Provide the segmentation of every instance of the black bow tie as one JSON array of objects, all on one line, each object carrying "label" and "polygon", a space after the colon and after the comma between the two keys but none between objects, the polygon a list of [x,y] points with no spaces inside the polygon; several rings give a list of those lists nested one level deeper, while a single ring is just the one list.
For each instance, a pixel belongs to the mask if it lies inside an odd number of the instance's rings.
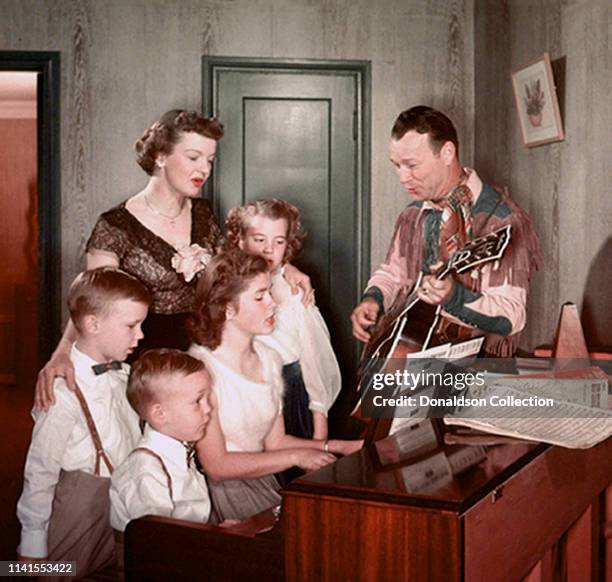
[{"label": "black bow tie", "polygon": [[110,370],[122,370],[122,362],[118,361],[110,361],[112,362],[101,363],[103,364],[92,365],[92,369],[95,375],[100,375]]},{"label": "black bow tie", "polygon": [[186,459],[187,467],[190,468],[192,463],[194,460],[196,453],[195,447],[195,443],[193,442],[184,442],[182,443],[186,450]]}]

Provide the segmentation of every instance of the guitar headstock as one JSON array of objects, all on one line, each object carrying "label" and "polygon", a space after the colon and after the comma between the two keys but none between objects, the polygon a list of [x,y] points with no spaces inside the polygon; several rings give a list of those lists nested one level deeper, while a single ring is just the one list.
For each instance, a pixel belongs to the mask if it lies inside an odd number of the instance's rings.
[{"label": "guitar headstock", "polygon": [[480,264],[496,260],[502,257],[509,242],[511,237],[511,225],[506,225],[486,235],[472,240],[461,249],[452,254],[442,269],[445,275],[452,271],[459,273],[469,270]]}]

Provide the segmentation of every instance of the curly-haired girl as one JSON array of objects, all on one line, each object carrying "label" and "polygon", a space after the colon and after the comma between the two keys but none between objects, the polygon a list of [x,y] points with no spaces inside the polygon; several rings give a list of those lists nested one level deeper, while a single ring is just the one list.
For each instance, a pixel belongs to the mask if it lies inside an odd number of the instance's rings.
[{"label": "curly-haired girl", "polygon": [[275,319],[275,304],[270,294],[271,278],[267,261],[258,256],[249,255],[238,249],[231,249],[214,257],[198,284],[195,312],[189,324],[190,333],[195,343],[190,348],[190,354],[205,361],[213,377],[213,413],[204,438],[197,445],[198,457],[209,480],[209,489],[217,519],[242,519],[279,503],[278,486],[274,474],[295,466],[308,470],[313,470],[336,460],[331,453],[348,454],[361,447],[362,441],[307,440],[286,435],[282,411],[283,386],[280,357],[277,352],[256,339],[273,331]]},{"label": "curly-haired girl", "polygon": [[328,434],[327,413],[341,389],[341,377],[339,367],[330,340],[328,329],[316,305],[304,306],[299,297],[292,295],[284,275],[284,265],[295,258],[301,250],[305,234],[302,228],[298,209],[286,201],[278,199],[268,199],[248,203],[230,211],[225,223],[225,232],[228,243],[266,259],[272,279],[271,294],[277,304],[274,332],[259,339],[278,351],[283,359],[283,375],[285,383],[284,416],[287,433],[302,438],[326,439]]}]

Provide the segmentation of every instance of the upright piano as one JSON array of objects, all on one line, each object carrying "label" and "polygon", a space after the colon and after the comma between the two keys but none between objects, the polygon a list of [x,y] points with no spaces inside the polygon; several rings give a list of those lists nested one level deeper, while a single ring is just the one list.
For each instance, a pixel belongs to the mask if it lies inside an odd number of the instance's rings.
[{"label": "upright piano", "polygon": [[555,580],[562,576],[569,581],[612,580],[611,563],[604,558],[612,535],[610,504],[605,502],[606,489],[612,481],[612,438],[589,450],[573,450],[536,443],[524,443],[483,446],[479,444],[448,445],[429,420],[417,427],[408,427],[356,453],[296,480],[283,491],[281,518],[267,533],[240,532],[165,518],[146,517],[129,524],[126,534],[126,574],[128,580],[196,579],[219,580],[255,579],[300,581],[327,580],[487,581]]},{"label": "upright piano", "polygon": [[[508,444],[484,448],[478,445],[439,446],[425,453],[417,451],[404,454],[402,450],[410,435],[402,431],[293,483],[283,494],[283,529],[287,558],[285,562],[287,580],[349,580],[472,581],[521,581],[535,569],[543,570],[539,580],[552,579],[562,570],[572,573],[571,580],[598,580],[601,573],[600,498],[612,480],[612,439],[588,450],[572,450],[540,444]],[[581,518],[584,522],[582,529],[568,540],[564,533]],[[568,547],[568,553],[556,551],[559,543]],[[564,563],[558,563],[565,554],[570,558]]]}]

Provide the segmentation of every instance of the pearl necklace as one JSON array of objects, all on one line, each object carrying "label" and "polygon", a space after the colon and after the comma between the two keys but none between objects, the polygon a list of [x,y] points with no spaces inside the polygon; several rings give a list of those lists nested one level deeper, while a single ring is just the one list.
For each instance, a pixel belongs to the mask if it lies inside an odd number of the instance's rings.
[{"label": "pearl necklace", "polygon": [[185,207],[189,205],[188,203],[183,205],[183,206],[175,216],[168,215],[162,212],[150,203],[146,194],[143,195],[145,203],[150,210],[155,214],[169,221],[170,225],[174,226],[176,221],[183,212]]}]

